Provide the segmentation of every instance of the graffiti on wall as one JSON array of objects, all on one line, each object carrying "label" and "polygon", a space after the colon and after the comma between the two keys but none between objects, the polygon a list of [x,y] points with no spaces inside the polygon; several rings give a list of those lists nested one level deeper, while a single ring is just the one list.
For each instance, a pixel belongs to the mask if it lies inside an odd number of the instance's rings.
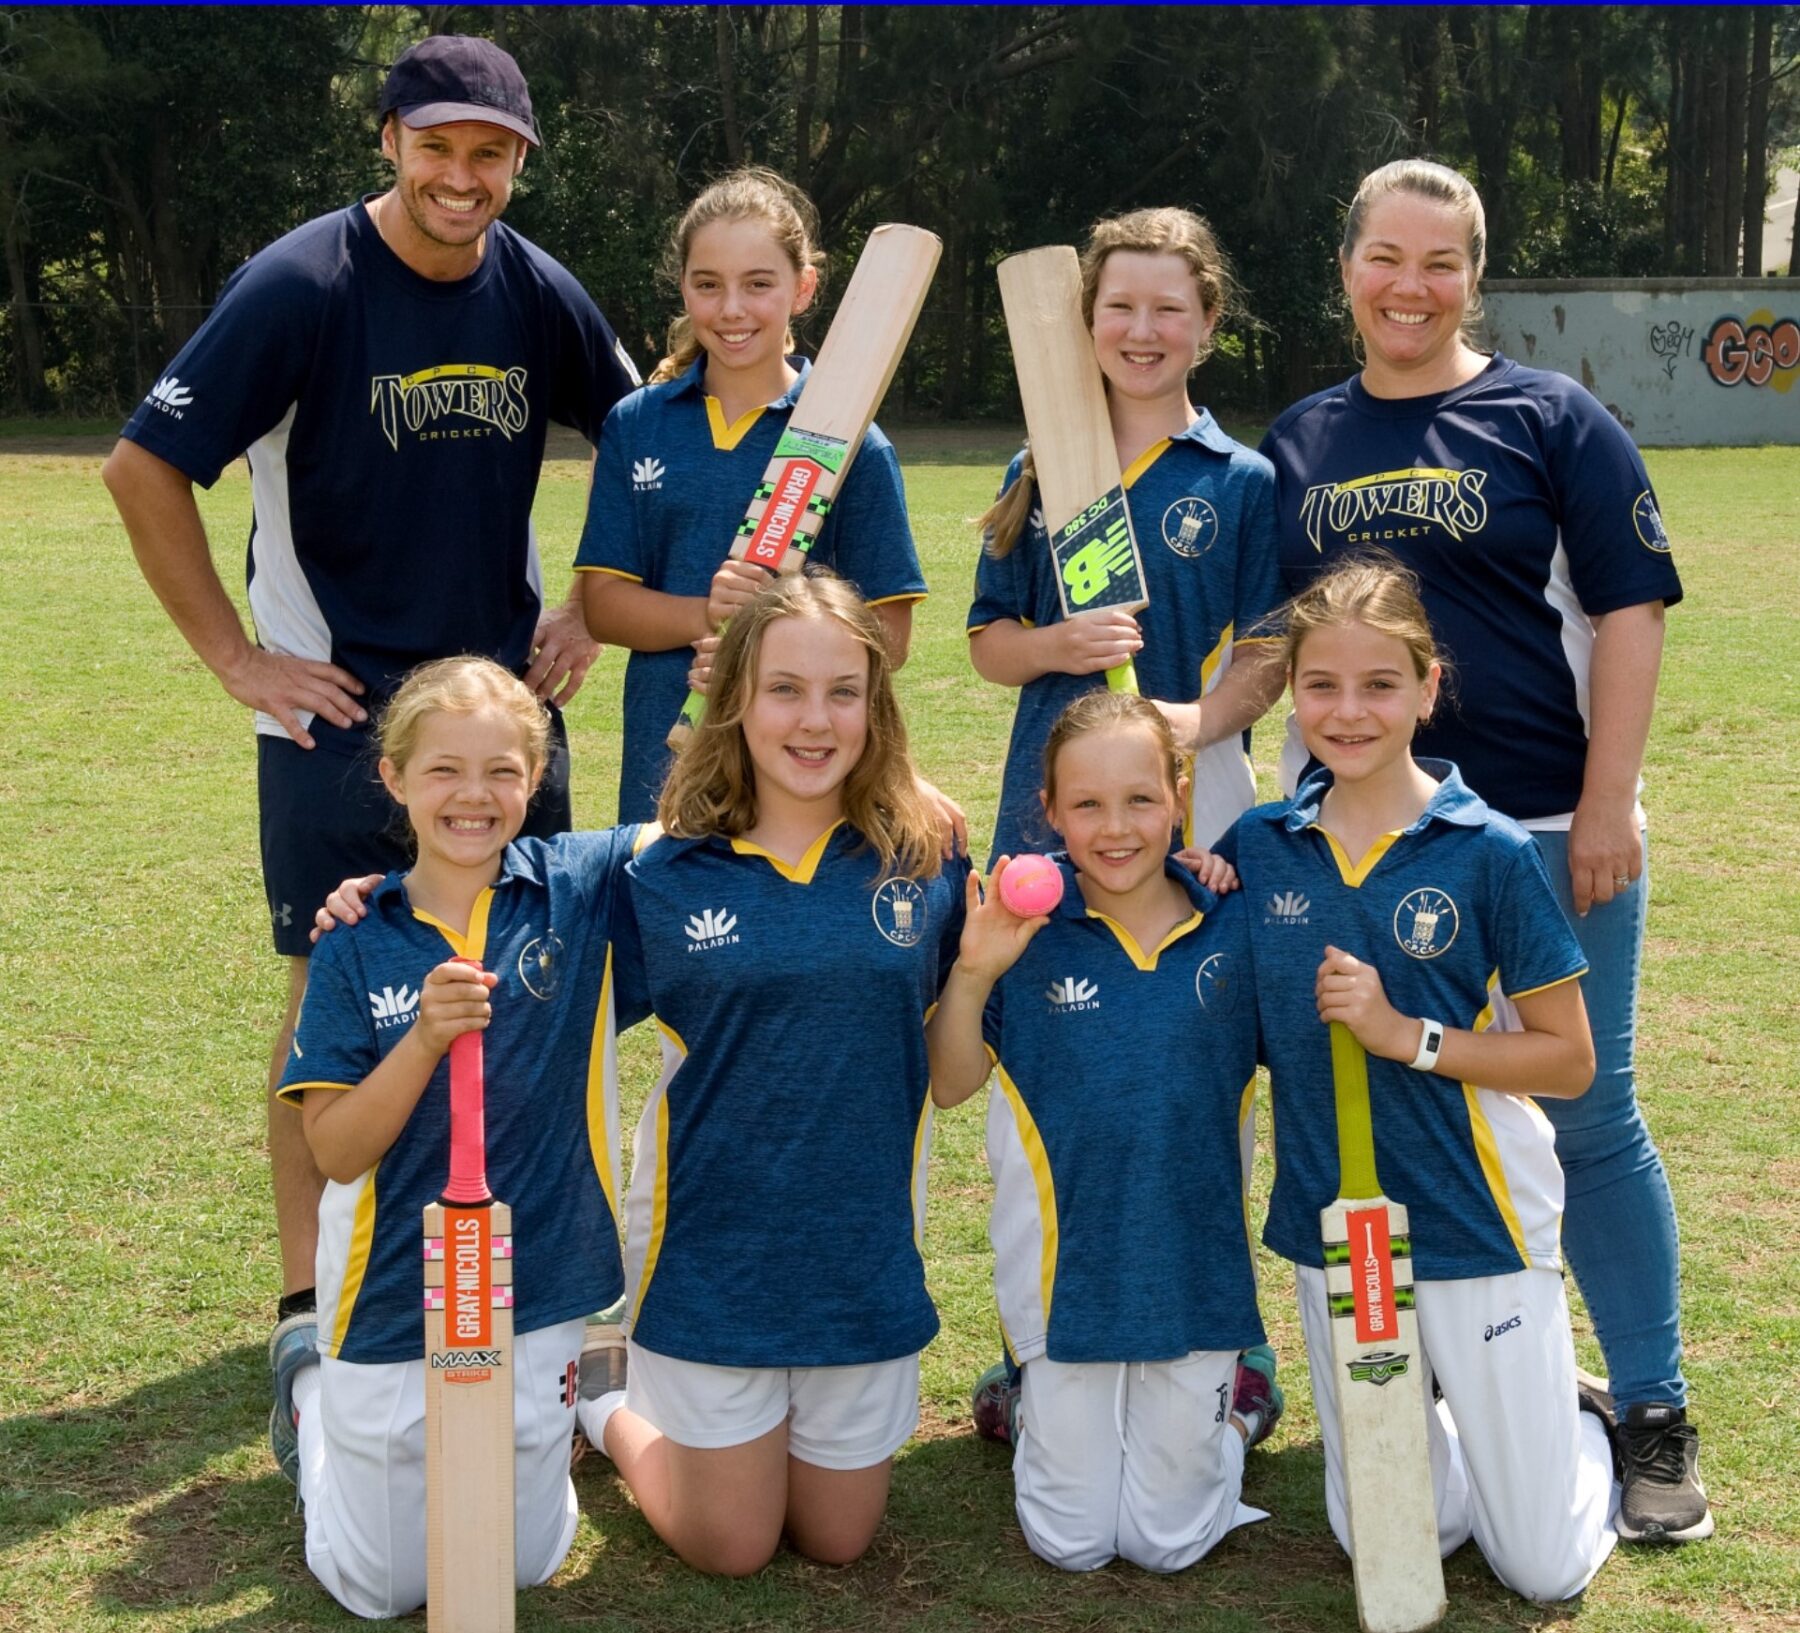
[{"label": "graffiti on wall", "polygon": [[1771,385],[1776,392],[1788,393],[1800,372],[1800,322],[1789,316],[1777,320],[1771,311],[1760,310],[1743,320],[1732,314],[1719,317],[1712,326],[1700,354],[1709,375],[1720,387]]}]

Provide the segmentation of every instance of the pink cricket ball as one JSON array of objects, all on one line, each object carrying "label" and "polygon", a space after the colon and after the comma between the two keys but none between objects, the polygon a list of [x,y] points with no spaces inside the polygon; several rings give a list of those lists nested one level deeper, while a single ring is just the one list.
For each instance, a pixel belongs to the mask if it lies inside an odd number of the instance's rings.
[{"label": "pink cricket ball", "polygon": [[1041,854],[1026,854],[1012,858],[1001,876],[999,892],[1003,905],[1015,915],[1028,918],[1051,913],[1059,903],[1065,890],[1061,870],[1050,858]]}]

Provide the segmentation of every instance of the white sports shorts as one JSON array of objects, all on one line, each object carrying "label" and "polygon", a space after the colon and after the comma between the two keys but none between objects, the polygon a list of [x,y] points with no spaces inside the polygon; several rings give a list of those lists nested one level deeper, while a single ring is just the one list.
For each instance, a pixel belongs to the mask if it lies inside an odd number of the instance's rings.
[{"label": "white sports shorts", "polygon": [[831,1471],[871,1467],[891,1457],[911,1437],[919,1418],[920,1356],[859,1365],[788,1368],[742,1368],[718,1366],[668,1357],[630,1341],[625,1406],[678,1444],[703,1450],[747,1444],[787,1422],[791,1456]]}]

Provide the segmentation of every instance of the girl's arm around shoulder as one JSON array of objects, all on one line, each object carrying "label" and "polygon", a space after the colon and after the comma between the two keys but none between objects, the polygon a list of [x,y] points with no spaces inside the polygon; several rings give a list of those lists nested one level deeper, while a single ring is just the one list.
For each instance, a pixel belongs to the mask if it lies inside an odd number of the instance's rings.
[{"label": "girl's arm around shoulder", "polygon": [[302,1113],[306,1138],[321,1171],[328,1178],[346,1184],[376,1164],[398,1137],[454,1037],[486,1028],[490,1017],[489,993],[499,976],[452,959],[433,969],[422,984],[417,1018],[403,1039],[369,1075],[350,1090],[308,1088]]},{"label": "girl's arm around shoulder", "polygon": [[926,1028],[933,1100],[939,1107],[952,1107],[966,1100],[987,1080],[993,1064],[984,1038],[983,1019],[997,982],[1017,960],[1031,940],[1050,920],[1045,915],[1023,920],[1002,906],[997,885],[1010,858],[1000,858],[984,895],[978,873],[971,869],[965,883],[965,916],[957,957]]},{"label": "girl's arm around shoulder", "polygon": [[[1433,1062],[1415,1069],[1500,1092],[1560,1099],[1578,1098],[1588,1090],[1595,1072],[1595,1054],[1578,976],[1572,975],[1536,990],[1511,996],[1524,1028],[1520,1031],[1475,1031],[1442,1026],[1442,1042]],[[1404,1016],[1389,1003],[1375,966],[1329,945],[1316,974],[1315,991],[1320,1022],[1344,1022],[1369,1053],[1410,1067],[1423,1056],[1427,1021],[1439,1018]]]}]

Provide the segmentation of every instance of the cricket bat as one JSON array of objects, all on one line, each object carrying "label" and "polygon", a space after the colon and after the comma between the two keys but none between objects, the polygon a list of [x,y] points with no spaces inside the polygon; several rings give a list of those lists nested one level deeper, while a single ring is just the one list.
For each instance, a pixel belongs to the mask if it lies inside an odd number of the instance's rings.
[{"label": "cricket bat", "polygon": [[427,1617],[429,1633],[513,1633],[515,1576],[512,1236],[510,1208],[493,1197],[486,1181],[482,1033],[458,1035],[450,1049],[450,1173],[443,1195],[423,1213],[426,1448]]},{"label": "cricket bat", "polygon": [[[917,320],[941,253],[941,240],[928,230],[901,224],[883,224],[870,234],[821,349],[740,526],[727,559],[748,561],[776,573],[798,573],[813,546],[895,372]],[[666,742],[679,751],[704,716],[705,694],[691,692]]]},{"label": "cricket bat", "polygon": [[[1114,607],[1136,612],[1148,604],[1142,563],[1126,503],[1102,376],[1082,313],[1079,262],[1074,248],[1065,245],[1041,248],[1008,257],[999,263],[998,278],[1036,475],[1040,505],[1053,556],[1057,594],[1065,618]],[[1134,693],[1140,690],[1130,658],[1106,672],[1110,689]]]},{"label": "cricket bat", "polygon": [[1346,1025],[1332,1022],[1330,1030],[1340,1163],[1340,1195],[1320,1215],[1330,1323],[1332,1354],[1358,1617],[1363,1633],[1409,1633],[1436,1625],[1447,1609],[1430,1469],[1407,1209],[1382,1195],[1376,1173],[1366,1054]]}]

